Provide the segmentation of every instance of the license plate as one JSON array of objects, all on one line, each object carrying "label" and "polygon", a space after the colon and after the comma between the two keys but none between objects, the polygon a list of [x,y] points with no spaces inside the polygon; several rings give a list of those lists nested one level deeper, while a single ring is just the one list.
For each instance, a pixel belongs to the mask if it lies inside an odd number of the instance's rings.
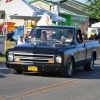
[{"label": "license plate", "polygon": [[38,70],[37,66],[29,66],[28,69],[28,71],[38,71]]}]

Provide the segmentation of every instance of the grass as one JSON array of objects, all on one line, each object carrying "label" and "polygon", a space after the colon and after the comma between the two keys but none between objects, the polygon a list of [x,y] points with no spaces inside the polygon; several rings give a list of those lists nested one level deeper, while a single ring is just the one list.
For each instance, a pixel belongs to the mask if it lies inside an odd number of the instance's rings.
[{"label": "grass", "polygon": [[3,51],[1,55],[0,53],[0,63],[3,62],[7,61],[6,60],[6,50],[13,47],[15,43],[14,41],[6,41],[6,47],[5,45],[6,49],[4,47],[4,51]]}]

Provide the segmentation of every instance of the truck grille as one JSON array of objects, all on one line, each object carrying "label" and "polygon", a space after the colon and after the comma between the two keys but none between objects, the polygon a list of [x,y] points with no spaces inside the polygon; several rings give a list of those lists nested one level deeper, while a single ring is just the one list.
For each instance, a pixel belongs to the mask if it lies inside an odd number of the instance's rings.
[{"label": "truck grille", "polygon": [[14,53],[14,60],[15,62],[26,63],[33,63],[31,64],[36,63],[54,63],[54,55],[44,54],[40,54],[26,53]]}]

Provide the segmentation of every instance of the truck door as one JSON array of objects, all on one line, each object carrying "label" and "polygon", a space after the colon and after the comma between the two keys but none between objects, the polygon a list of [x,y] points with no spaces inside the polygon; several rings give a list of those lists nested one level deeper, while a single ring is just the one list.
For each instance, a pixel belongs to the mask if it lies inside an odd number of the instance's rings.
[{"label": "truck door", "polygon": [[76,45],[77,51],[78,53],[76,62],[76,66],[79,66],[77,67],[84,65],[86,57],[86,46],[83,42],[82,35],[81,36],[81,32],[82,31],[78,30],[76,32]]}]

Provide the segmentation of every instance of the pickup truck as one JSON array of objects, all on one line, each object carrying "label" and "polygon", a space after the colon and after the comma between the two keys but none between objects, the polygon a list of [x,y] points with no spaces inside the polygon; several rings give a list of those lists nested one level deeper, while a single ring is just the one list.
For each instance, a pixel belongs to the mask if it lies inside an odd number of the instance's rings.
[{"label": "pickup truck", "polygon": [[[6,64],[7,68],[10,68],[13,74],[22,74],[23,71],[36,72],[60,72],[62,77],[71,77],[73,74],[74,69],[80,67],[84,66],[83,67],[85,71],[92,71],[94,67],[94,61],[99,58],[100,52],[100,45],[98,41],[92,40],[83,40],[81,33],[81,31],[78,27],[70,26],[36,26],[32,28],[32,29],[27,40],[27,43],[22,43],[24,44],[17,45],[13,48],[8,49],[6,52]],[[70,36],[69,38],[69,34],[71,34]]]}]

